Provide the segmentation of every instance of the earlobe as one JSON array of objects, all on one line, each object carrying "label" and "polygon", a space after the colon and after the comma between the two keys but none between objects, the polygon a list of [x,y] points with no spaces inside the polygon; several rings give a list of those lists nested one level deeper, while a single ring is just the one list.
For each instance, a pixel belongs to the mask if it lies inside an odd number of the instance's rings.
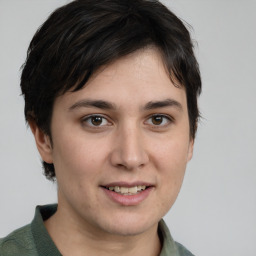
[{"label": "earlobe", "polygon": [[51,142],[50,137],[43,132],[37,125],[34,121],[29,121],[29,125],[32,132],[34,136],[37,148],[41,156],[42,160],[48,163],[53,163],[52,154],[52,146]]}]

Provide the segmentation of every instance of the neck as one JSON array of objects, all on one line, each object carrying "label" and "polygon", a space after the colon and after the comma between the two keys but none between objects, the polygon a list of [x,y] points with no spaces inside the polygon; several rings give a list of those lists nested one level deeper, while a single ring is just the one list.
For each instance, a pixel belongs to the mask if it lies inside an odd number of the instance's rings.
[{"label": "neck", "polygon": [[157,231],[159,225],[154,225],[147,231],[140,234],[132,235],[118,235],[105,232],[100,232],[96,228],[89,225],[85,225],[59,207],[55,214],[45,222],[45,226],[54,242],[57,247],[63,256],[70,255],[76,256],[87,255],[99,255],[110,256],[121,255],[126,256],[141,255],[156,256],[160,254],[161,246]]}]

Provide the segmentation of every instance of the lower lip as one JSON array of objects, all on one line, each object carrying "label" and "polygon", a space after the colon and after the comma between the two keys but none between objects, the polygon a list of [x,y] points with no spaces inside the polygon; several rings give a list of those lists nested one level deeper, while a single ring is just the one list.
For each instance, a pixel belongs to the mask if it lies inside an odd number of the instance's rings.
[{"label": "lower lip", "polygon": [[110,190],[106,189],[102,187],[103,190],[108,197],[113,201],[121,205],[128,206],[134,206],[139,204],[145,200],[153,189],[153,187],[150,187],[134,195],[123,195]]}]

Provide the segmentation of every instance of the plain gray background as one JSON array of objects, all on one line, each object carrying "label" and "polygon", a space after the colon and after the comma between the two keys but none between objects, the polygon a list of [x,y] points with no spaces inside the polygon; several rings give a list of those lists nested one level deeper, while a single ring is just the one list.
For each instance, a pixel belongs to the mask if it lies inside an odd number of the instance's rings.
[{"label": "plain gray background", "polygon": [[[167,0],[162,1],[180,17],[192,25],[191,34],[197,43],[195,49],[200,65],[203,83],[203,92],[199,102],[203,118],[200,123],[195,146],[194,157],[188,166],[184,184],[177,201],[174,206],[165,218],[174,238],[185,245],[197,256],[245,256],[256,256],[256,175],[255,171],[256,157],[256,89],[255,81],[256,65],[256,0]],[[1,136],[0,145],[0,237],[23,225],[29,223],[33,217],[35,205],[56,202],[56,186],[44,178],[38,154],[31,133],[25,125],[23,114],[23,99],[20,95],[19,82],[20,72],[19,70],[25,59],[27,47],[35,31],[54,9],[68,2],[67,0],[0,0],[0,132]]]}]

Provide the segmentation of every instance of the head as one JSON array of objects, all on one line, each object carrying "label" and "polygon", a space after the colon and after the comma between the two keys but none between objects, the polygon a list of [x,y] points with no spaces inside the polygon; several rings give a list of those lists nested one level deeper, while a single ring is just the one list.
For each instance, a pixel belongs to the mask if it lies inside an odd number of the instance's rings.
[{"label": "head", "polygon": [[[53,143],[51,129],[52,115],[55,101],[60,96],[68,92],[76,92],[86,87],[87,83],[98,70],[126,56],[149,47],[154,47],[159,53],[165,68],[173,85],[185,89],[186,96],[191,140],[195,138],[199,113],[197,103],[197,98],[201,90],[201,83],[198,65],[194,55],[192,42],[188,30],[176,16],[157,0],[77,0],[58,9],[52,14],[38,30],[34,36],[29,46],[26,62],[24,66],[21,78],[21,87],[25,100],[25,116],[27,121],[36,125]],[[46,178],[55,179],[55,171],[53,163],[43,162]]]},{"label": "head", "polygon": [[150,0],[77,0],[56,10],[39,29],[30,43],[27,59],[21,76],[21,86],[25,99],[25,115],[35,136],[37,146],[43,161],[46,175],[50,180],[56,177],[58,184],[58,211],[81,224],[97,236],[101,234],[136,235],[156,228],[158,221],[170,208],[176,199],[182,183],[187,163],[191,158],[198,117],[197,97],[201,89],[201,83],[198,65],[193,53],[191,38],[187,29],[177,17],[158,1]]}]

